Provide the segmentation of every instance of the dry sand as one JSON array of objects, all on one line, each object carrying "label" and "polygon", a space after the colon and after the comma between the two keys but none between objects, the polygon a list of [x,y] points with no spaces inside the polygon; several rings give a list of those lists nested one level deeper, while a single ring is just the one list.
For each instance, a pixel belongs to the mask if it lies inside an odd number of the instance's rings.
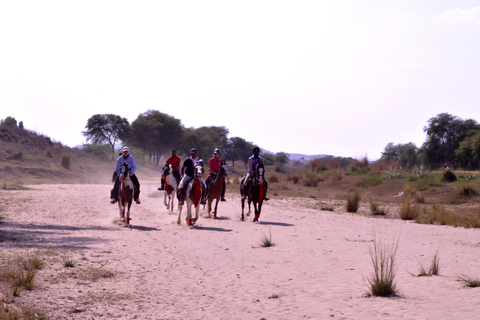
[{"label": "dry sand", "polygon": [[[66,268],[60,259],[47,258],[48,264],[38,273],[35,290],[24,290],[16,300],[38,307],[51,319],[359,319],[478,319],[480,311],[480,288],[468,288],[458,276],[478,277],[480,268],[480,230],[416,224],[399,220],[365,217],[344,213],[313,210],[306,205],[310,200],[272,198],[264,207],[259,223],[238,220],[241,212],[239,195],[227,194],[227,201],[219,204],[219,219],[200,218],[194,228],[187,227],[183,216],[181,225],[176,225],[177,215],[169,214],[163,203],[163,193],[156,190],[158,183],[142,181],[142,205],[132,205],[132,229],[119,226],[114,222],[118,219],[117,206],[109,203],[110,185],[37,185],[26,191],[4,191],[0,192],[1,215],[7,217],[0,225],[0,235],[6,240],[0,243],[3,258],[19,249],[60,248],[61,257],[75,260],[75,268]],[[397,295],[392,297],[367,297],[367,279],[373,270],[368,252],[374,234],[386,244],[399,239],[397,258]],[[440,260],[440,276],[417,277],[421,263],[428,269],[438,249]],[[114,277],[91,278],[93,271],[113,271]],[[267,248],[261,247],[262,238],[271,236],[275,246]]]}]

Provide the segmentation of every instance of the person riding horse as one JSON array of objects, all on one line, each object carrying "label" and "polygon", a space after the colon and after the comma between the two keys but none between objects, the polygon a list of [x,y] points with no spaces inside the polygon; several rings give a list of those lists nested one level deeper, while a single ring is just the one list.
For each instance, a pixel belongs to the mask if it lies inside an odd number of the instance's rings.
[{"label": "person riding horse", "polygon": [[[263,161],[260,155],[259,156],[260,151],[259,147],[255,146],[252,151],[253,151],[253,155],[249,158],[249,169],[247,173],[242,180],[244,182],[241,186],[244,191],[242,198],[244,200],[245,196],[248,192],[249,187],[252,179],[255,175],[255,173],[259,164]],[[266,197],[266,192],[268,188],[268,184],[266,180],[264,180],[265,184],[265,187],[264,200],[267,201],[270,199]]]},{"label": "person riding horse", "polygon": [[[213,178],[214,178],[218,171],[222,162],[220,158],[221,154],[221,150],[217,148],[216,147],[213,154],[214,156],[210,159],[209,160],[208,164],[209,174],[205,180],[206,184],[206,190],[207,190]],[[225,196],[226,185],[225,181],[223,181],[222,186],[221,201],[226,201]],[[204,196],[204,200],[205,202],[207,196],[205,192]]]},{"label": "person riding horse", "polygon": [[[180,168],[181,158],[177,155],[177,151],[176,149],[172,149],[172,151],[171,156],[168,157],[166,161],[165,166],[171,165],[172,169],[172,173],[176,180],[177,180],[177,184],[180,182],[181,178],[180,172]],[[161,183],[161,187],[157,189],[160,191],[165,190],[165,183],[163,175],[162,176]]]},{"label": "person riding horse", "polygon": [[[192,148],[190,152],[190,157],[186,159],[183,164],[181,169],[181,173],[183,176],[180,182],[179,189],[178,187],[177,197],[179,201],[179,205],[183,205],[185,196],[185,188],[188,184],[193,178],[195,170],[196,165],[204,165],[198,157],[198,152],[196,148]],[[205,191],[206,185],[204,180],[200,177],[200,181]],[[202,200],[201,204],[205,204]]]},{"label": "person riding horse", "polygon": [[[116,170],[117,176],[119,176],[121,172],[120,171],[122,165],[126,162],[130,171],[130,178],[133,183],[135,187],[134,200],[137,204],[141,203],[139,199],[140,189],[140,185],[138,180],[135,174],[137,167],[133,156],[129,155],[129,148],[125,146],[122,150],[123,154],[117,159]],[[115,204],[118,200],[118,188],[121,182],[117,179],[115,179],[114,187],[111,194],[112,199],[111,204]]]}]

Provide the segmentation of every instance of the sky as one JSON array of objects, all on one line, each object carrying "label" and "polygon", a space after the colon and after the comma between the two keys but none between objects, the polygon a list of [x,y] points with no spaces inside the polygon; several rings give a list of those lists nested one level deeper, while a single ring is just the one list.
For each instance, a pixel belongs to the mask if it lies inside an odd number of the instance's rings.
[{"label": "sky", "polygon": [[12,116],[26,127],[71,147],[87,143],[82,133],[89,118],[96,114],[115,114],[127,118],[130,123],[147,110],[157,110],[179,119],[185,127],[224,126],[229,130],[229,137],[240,137],[272,152],[300,153],[308,155],[325,154],[345,157],[378,159],[388,143],[414,143],[420,148],[426,138],[424,129],[429,119],[445,112],[463,119],[480,120],[480,1],[417,0],[267,1],[22,1],[0,0],[0,119]]}]

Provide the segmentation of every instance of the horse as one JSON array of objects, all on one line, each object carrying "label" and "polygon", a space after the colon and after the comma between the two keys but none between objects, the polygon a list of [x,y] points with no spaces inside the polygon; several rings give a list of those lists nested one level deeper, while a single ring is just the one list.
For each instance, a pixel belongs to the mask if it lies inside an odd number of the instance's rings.
[{"label": "horse", "polygon": [[[174,201],[177,190],[179,183],[175,177],[173,176],[172,169],[171,165],[167,164],[166,163],[163,169],[162,178],[165,182],[164,203],[164,204],[168,210],[169,209],[173,214],[174,206]],[[168,201],[167,203],[167,199],[168,197]]]},{"label": "horse", "polygon": [[130,178],[130,173],[129,175],[131,169],[128,168],[128,163],[124,162],[120,169],[121,172],[118,178],[121,183],[119,187],[118,194],[118,202],[119,210],[121,221],[126,227],[130,227],[130,210],[133,198],[134,192],[134,185]]},{"label": "horse", "polygon": [[[195,165],[194,177],[188,184],[186,188],[185,197],[186,204],[187,208],[187,214],[186,221],[188,226],[193,226],[198,219],[199,212],[200,208],[200,201],[202,196],[203,186],[200,180],[203,175],[203,165]],[[177,224],[181,224],[181,212],[184,205],[179,205],[179,215],[177,220]],[[192,219],[192,204],[195,209],[195,217],[196,218]]]},{"label": "horse", "polygon": [[207,187],[206,194],[208,197],[207,203],[208,205],[208,217],[211,217],[212,203],[215,199],[215,207],[213,213],[213,218],[216,218],[217,214],[217,209],[219,201],[221,196],[223,183],[225,178],[228,174],[228,170],[227,165],[223,160],[218,170],[214,174],[214,176],[210,182],[209,186]]},{"label": "horse", "polygon": [[[253,222],[258,222],[260,215],[266,189],[266,184],[264,176],[264,171],[265,173],[263,162],[260,162],[258,165],[253,177],[251,179],[250,184],[248,190],[245,190],[245,188],[240,187],[240,191],[242,198],[241,202],[242,204],[242,211],[241,220],[244,221],[244,217],[245,197],[249,198],[248,199],[248,209],[247,216],[250,216],[251,210],[251,203],[253,202],[254,207],[255,215]],[[244,185],[247,176],[246,174],[242,180],[241,186]]]}]

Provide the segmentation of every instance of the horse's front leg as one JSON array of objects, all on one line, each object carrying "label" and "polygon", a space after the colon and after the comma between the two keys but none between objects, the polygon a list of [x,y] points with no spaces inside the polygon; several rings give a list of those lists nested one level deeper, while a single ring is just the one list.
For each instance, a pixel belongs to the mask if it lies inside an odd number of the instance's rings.
[{"label": "horse's front leg", "polygon": [[179,211],[178,219],[177,220],[177,224],[180,225],[181,223],[181,214],[183,207],[183,205],[178,205]]},{"label": "horse's front leg", "polygon": [[195,218],[191,220],[191,225],[193,226],[196,222],[198,219],[199,215],[200,205],[197,205],[195,208]]},{"label": "horse's front leg", "polygon": [[218,205],[220,198],[218,197],[214,200],[216,201],[215,203],[215,207],[213,213],[213,218],[215,219],[217,216],[217,211]]},{"label": "horse's front leg", "polygon": [[245,204],[245,200],[242,196],[241,202],[242,212],[241,217],[241,221],[244,221],[245,217],[244,219],[244,210]]},{"label": "horse's front leg", "polygon": [[167,208],[168,210],[167,197],[169,198],[169,196],[167,190],[168,186],[166,184],[164,192],[164,204]]},{"label": "horse's front leg", "polygon": [[129,201],[127,206],[126,213],[125,222],[125,226],[131,227],[130,226],[130,213],[131,203],[133,202]]},{"label": "horse's front leg", "polygon": [[121,220],[121,222],[124,222],[125,207],[124,206],[122,203],[123,201],[123,199],[122,199],[118,201],[119,212],[119,216]]}]

